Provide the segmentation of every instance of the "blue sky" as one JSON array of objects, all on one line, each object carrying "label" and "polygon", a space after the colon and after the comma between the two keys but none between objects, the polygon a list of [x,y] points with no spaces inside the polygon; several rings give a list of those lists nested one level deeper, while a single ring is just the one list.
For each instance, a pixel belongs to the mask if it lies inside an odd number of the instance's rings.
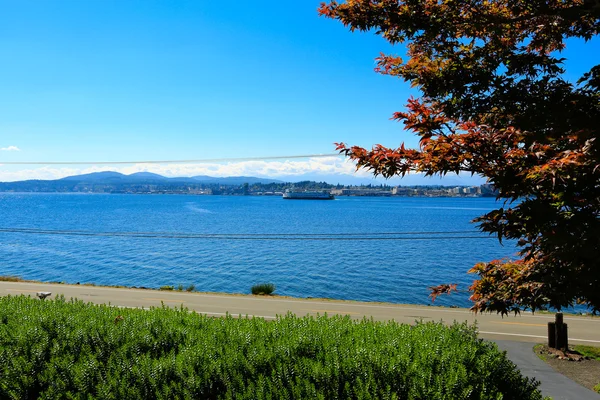
[{"label": "blue sky", "polygon": [[[401,109],[410,93],[407,83],[373,73],[374,59],[381,51],[403,53],[372,34],[351,34],[340,23],[317,16],[318,1],[129,1],[95,0],[54,1],[0,0],[0,150],[0,161],[54,161],[194,159],[334,153],[333,142],[340,141],[369,147],[376,143],[397,147],[403,140],[416,147],[417,139],[401,130],[401,124],[389,120],[393,112]],[[128,166],[118,169],[126,173],[145,169],[167,175],[190,175],[210,172],[214,175],[246,174],[284,176],[304,173],[343,174],[354,170],[340,158],[297,161],[256,162],[206,166]],[[107,170],[107,166],[5,166],[0,166],[0,180],[59,177],[94,170]],[[569,67],[576,73],[600,62],[600,42],[595,41],[584,46],[580,43],[569,44]]]}]

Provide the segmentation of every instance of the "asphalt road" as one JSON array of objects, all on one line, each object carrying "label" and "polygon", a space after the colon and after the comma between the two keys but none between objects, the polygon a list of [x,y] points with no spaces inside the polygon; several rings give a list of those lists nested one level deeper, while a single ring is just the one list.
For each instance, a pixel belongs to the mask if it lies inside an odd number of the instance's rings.
[{"label": "asphalt road", "polygon": [[[0,282],[0,296],[23,294],[35,296],[36,292],[52,292],[51,299],[61,294],[68,298],[75,298],[99,304],[110,304],[123,307],[140,307],[147,308],[164,304],[171,307],[183,306],[200,313],[215,316],[222,316],[226,314],[261,317],[267,319],[275,319],[277,315],[283,315],[289,312],[299,315],[335,314],[346,315],[359,319],[366,317],[376,320],[394,320],[401,323],[413,323],[417,320],[430,321],[442,321],[446,323],[466,321],[470,324],[477,323],[480,337],[488,339],[527,342],[545,342],[547,335],[547,322],[553,321],[553,315],[523,313],[518,316],[501,316],[494,314],[474,314],[466,309],[382,303],[289,298],[285,297],[278,297],[193,293],[137,289],[127,289],[78,285],[14,282]],[[564,319],[568,326],[570,343],[600,346],[600,317],[566,315]]]}]

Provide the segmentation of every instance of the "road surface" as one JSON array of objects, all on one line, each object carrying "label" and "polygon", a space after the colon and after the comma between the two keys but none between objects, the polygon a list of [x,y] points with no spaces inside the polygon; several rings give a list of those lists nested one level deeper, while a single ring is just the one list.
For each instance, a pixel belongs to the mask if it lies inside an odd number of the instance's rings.
[{"label": "road surface", "polygon": [[[171,307],[183,306],[200,313],[215,316],[222,316],[226,314],[261,317],[267,319],[275,319],[277,315],[283,315],[289,312],[299,315],[335,314],[346,315],[359,319],[366,317],[381,321],[394,320],[400,323],[413,323],[417,320],[432,321],[477,323],[480,337],[495,340],[508,340],[526,342],[545,342],[547,335],[547,322],[553,321],[553,315],[524,313],[518,316],[501,316],[494,314],[474,314],[466,309],[380,303],[290,298],[285,297],[213,294],[138,289],[21,282],[0,282],[0,296],[23,294],[35,296],[36,292],[52,292],[51,299],[61,294],[68,298],[75,298],[98,304],[110,304],[123,307],[140,307],[147,308],[164,304]],[[600,317],[565,315],[564,319],[568,326],[570,343],[600,346]]]}]

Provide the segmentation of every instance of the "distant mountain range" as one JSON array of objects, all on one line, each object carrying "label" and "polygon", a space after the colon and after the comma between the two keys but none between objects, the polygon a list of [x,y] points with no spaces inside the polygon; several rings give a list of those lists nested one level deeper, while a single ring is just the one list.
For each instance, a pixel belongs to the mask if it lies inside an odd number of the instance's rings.
[{"label": "distant mountain range", "polygon": [[205,185],[239,186],[245,184],[258,184],[285,183],[282,181],[273,179],[241,176],[235,177],[212,177],[208,176],[176,177],[171,178],[148,172],[140,172],[127,175],[111,171],[104,171],[87,174],[71,176],[55,180],[31,180],[11,182],[0,182],[0,191],[49,192],[69,192],[98,191],[100,186],[106,186],[106,191],[124,191],[145,186],[172,188],[177,187],[197,187]]},{"label": "distant mountain range", "polygon": [[[158,174],[147,172],[139,172],[127,175],[111,171],[104,171],[87,174],[71,176],[49,182],[67,181],[71,182],[92,183],[103,183],[107,184],[114,183],[135,183],[140,184],[173,183],[207,184],[230,185],[255,184],[284,183],[283,181],[272,179],[242,176],[236,177],[213,177],[204,175],[200,175],[191,177],[174,177],[170,178]],[[12,182],[13,183],[20,183],[28,181]]]},{"label": "distant mountain range", "polygon": [[180,193],[208,186],[214,191],[215,186],[239,187],[246,183],[251,186],[256,184],[267,185],[278,185],[278,188],[272,187],[267,190],[278,190],[285,189],[284,184],[310,181],[338,185],[354,186],[369,185],[378,186],[383,184],[393,186],[420,186],[424,185],[433,186],[477,186],[486,182],[483,178],[466,174],[438,177],[425,177],[421,174],[412,174],[402,178],[397,177],[387,180],[355,175],[339,174],[324,175],[318,174],[311,174],[284,176],[277,179],[252,177],[250,176],[214,177],[203,175],[188,177],[166,177],[152,172],[139,172],[128,175],[112,171],[105,171],[86,174],[76,175],[54,180],[43,180],[39,179],[8,182],[0,182],[0,192],[107,192],[111,193],[128,192],[142,193],[152,191],[176,192]]}]

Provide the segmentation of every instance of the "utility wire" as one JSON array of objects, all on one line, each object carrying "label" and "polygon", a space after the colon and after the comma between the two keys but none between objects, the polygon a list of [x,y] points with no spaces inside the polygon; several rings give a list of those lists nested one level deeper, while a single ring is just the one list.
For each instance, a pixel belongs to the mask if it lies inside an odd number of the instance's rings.
[{"label": "utility wire", "polygon": [[171,160],[148,160],[126,161],[0,161],[0,164],[11,165],[81,165],[104,164],[110,165],[131,164],[175,164],[219,162],[246,161],[258,161],[269,160],[290,159],[313,158],[340,157],[343,155],[336,153],[331,154],[294,155],[288,156],[253,157],[225,158],[203,159]]},{"label": "utility wire", "polygon": [[102,233],[126,235],[131,233],[142,235],[169,235],[178,234],[182,235],[221,236],[353,236],[360,235],[365,236],[388,235],[432,235],[473,234],[474,230],[450,231],[406,231],[386,232],[364,233],[220,233],[168,232],[155,231],[149,232],[138,232],[116,231],[99,232],[76,230],[53,230],[37,228],[6,228],[0,227],[0,231],[13,232],[25,232],[23,233],[45,231],[60,233],[60,232],[71,233]]},{"label": "utility wire", "polygon": [[19,233],[43,235],[81,236],[114,237],[154,238],[163,239],[204,239],[227,240],[295,240],[329,241],[350,240],[357,241],[380,240],[427,240],[472,239],[489,239],[494,237],[488,236],[463,235],[467,233],[472,233],[472,231],[426,232],[405,232],[383,233],[343,233],[321,234],[228,234],[159,232],[100,232],[73,230],[53,230],[22,228],[0,228],[1,233]]}]

